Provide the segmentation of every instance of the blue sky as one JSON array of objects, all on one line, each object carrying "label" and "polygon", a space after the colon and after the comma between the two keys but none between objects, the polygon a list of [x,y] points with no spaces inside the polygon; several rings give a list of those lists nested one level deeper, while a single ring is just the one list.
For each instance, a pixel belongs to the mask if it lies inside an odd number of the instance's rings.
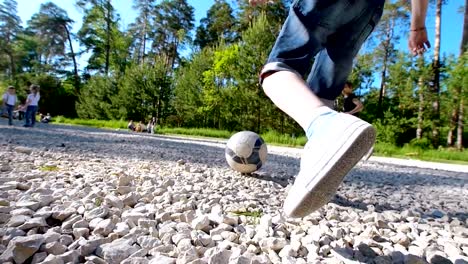
[{"label": "blue sky", "polygon": [[[443,7],[442,30],[442,39],[441,48],[442,54],[458,54],[461,39],[463,22],[463,14],[457,12],[464,1],[460,0],[450,0],[448,4]],[[48,1],[32,0],[17,0],[18,4],[18,11],[24,26],[31,16],[39,10],[40,4]],[[121,17],[121,21],[123,25],[133,22],[136,14],[131,7],[133,1],[129,0],[114,0],[113,3]],[[73,31],[76,32],[81,26],[82,15],[77,9],[74,4],[77,0],[50,0],[67,11],[70,17],[76,21]],[[197,24],[199,20],[205,16],[208,9],[213,3],[213,0],[187,0],[195,9],[195,13]],[[434,10],[429,10],[429,14],[426,25],[428,29],[431,45],[434,41]],[[407,49],[406,39],[402,38],[400,42],[399,48],[403,50]]]}]

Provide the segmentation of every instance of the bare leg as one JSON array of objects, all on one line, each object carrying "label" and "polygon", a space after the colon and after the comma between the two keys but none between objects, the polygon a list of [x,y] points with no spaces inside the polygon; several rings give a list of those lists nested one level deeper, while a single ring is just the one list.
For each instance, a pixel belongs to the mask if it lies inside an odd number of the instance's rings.
[{"label": "bare leg", "polygon": [[268,97],[274,102],[274,104],[300,124],[306,132],[314,117],[313,113],[318,108],[325,105],[320,100],[309,88],[303,79],[295,73],[287,71],[279,71],[265,78],[263,82],[263,88]]}]

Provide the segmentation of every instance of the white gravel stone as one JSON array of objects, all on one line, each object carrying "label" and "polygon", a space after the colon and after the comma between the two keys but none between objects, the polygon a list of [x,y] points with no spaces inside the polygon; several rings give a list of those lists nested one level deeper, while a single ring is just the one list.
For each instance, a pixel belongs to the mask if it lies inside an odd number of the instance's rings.
[{"label": "white gravel stone", "polygon": [[115,225],[112,221],[112,219],[106,219],[96,224],[98,225],[94,228],[93,233],[96,234],[100,235],[105,236],[109,235],[112,231],[114,229]]},{"label": "white gravel stone", "polygon": [[133,241],[125,239],[121,239],[109,243],[98,246],[96,250],[96,255],[111,263],[118,263],[124,260],[134,253],[140,249],[138,247],[133,245]]},{"label": "white gravel stone", "polygon": [[0,257],[0,262],[3,263],[9,262],[14,260],[16,264],[17,263],[23,263],[37,251],[38,251],[45,239],[43,235],[36,234],[38,235],[32,235],[25,237],[15,237],[9,242],[8,246],[5,250]]},{"label": "white gravel stone", "polygon": [[210,222],[209,217],[205,215],[206,216],[200,216],[196,218],[192,221],[192,227],[196,230],[204,230],[202,231],[209,230],[210,228]]}]

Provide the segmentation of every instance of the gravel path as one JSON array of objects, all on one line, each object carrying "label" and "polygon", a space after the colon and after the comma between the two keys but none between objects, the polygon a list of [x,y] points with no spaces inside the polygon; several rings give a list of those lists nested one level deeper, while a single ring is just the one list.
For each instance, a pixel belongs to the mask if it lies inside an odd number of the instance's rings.
[{"label": "gravel path", "polygon": [[393,160],[387,163],[381,157],[360,163],[347,177],[333,200],[318,211],[302,219],[292,219],[282,216],[281,206],[294,175],[298,171],[300,150],[281,147],[270,147],[267,164],[259,173],[249,177],[240,175],[230,170],[225,163],[223,142],[208,140],[193,140],[88,128],[38,124],[37,128],[8,127],[3,118],[0,123],[0,263],[221,263],[416,263],[468,263],[468,174],[465,166],[446,166],[439,170],[410,166],[404,166]]}]

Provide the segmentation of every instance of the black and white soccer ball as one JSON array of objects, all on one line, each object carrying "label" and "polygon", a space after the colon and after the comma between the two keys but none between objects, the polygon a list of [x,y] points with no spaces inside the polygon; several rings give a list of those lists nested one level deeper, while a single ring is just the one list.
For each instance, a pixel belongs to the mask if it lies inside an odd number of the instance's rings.
[{"label": "black and white soccer ball", "polygon": [[225,154],[227,162],[232,169],[241,173],[251,173],[261,168],[265,164],[267,156],[267,146],[262,138],[257,134],[253,132],[249,131],[242,131],[235,134],[228,140],[225,151]]}]

